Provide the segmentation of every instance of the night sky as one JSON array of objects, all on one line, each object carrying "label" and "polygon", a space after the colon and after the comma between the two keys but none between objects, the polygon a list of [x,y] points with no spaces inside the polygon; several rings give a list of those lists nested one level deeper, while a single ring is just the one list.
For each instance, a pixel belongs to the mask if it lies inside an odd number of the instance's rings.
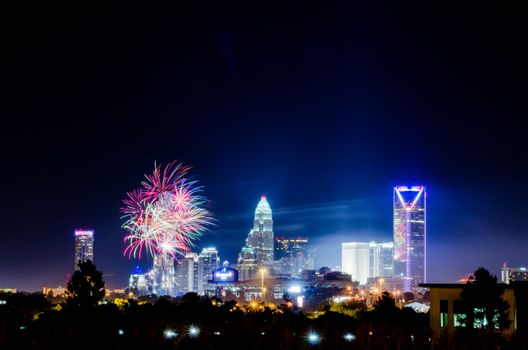
[{"label": "night sky", "polygon": [[[527,130],[522,124],[527,115],[526,11],[510,5],[496,5],[384,4],[380,2],[264,2],[257,5],[200,2],[196,7],[184,7],[179,2],[150,4],[129,2],[96,4],[91,2],[21,3],[0,11],[1,160],[0,231],[0,286],[39,291],[42,286],[64,285],[73,264],[74,228],[95,229],[95,263],[105,274],[108,287],[123,287],[135,262],[122,256],[124,247],[119,208],[126,192],[135,188],[155,164],[177,160],[193,166],[193,173],[203,186],[218,223],[197,246],[217,245],[222,258],[234,262],[252,224],[252,216],[261,194],[266,194],[274,212],[274,234],[308,236],[317,249],[316,266],[340,265],[340,242],[360,240],[392,240],[392,187],[399,184],[422,184],[428,187],[428,282],[451,282],[483,265],[497,275],[503,262],[515,266],[528,264],[528,209]],[[138,262],[146,269],[152,260]]]}]

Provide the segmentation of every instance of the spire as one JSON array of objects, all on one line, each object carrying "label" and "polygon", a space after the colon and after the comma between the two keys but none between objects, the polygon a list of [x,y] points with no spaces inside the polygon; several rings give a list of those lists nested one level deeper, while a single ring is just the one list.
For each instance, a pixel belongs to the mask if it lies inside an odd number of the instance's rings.
[{"label": "spire", "polygon": [[255,214],[267,214],[271,215],[272,213],[270,206],[267,200],[265,195],[262,195],[260,200],[255,211]]}]

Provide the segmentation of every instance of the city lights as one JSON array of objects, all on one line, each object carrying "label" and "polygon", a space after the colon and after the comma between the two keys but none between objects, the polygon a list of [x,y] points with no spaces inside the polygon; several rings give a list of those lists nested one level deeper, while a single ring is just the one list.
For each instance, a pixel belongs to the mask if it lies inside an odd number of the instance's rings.
[{"label": "city lights", "polygon": [[351,333],[345,333],[343,337],[345,340],[350,342],[355,340],[356,339],[355,335],[354,335]]},{"label": "city lights", "polygon": [[316,345],[317,344],[321,341],[321,337],[320,336],[317,332],[313,331],[309,331],[306,335],[305,337],[307,342],[312,345]]},{"label": "city lights", "polygon": [[190,325],[187,330],[187,333],[189,337],[194,338],[198,337],[200,333],[200,329],[198,326],[194,325]]},{"label": "city lights", "polygon": [[165,338],[168,339],[172,339],[176,337],[177,337],[177,333],[174,330],[170,329],[166,329],[163,333]]}]

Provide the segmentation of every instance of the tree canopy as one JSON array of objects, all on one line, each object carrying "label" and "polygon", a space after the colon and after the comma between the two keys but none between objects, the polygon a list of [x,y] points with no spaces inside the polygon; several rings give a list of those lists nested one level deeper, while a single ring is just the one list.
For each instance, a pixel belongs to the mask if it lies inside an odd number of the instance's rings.
[{"label": "tree canopy", "polygon": [[509,304],[501,298],[506,287],[502,284],[497,283],[497,277],[481,266],[473,274],[469,279],[461,294],[462,304],[466,313],[466,326],[473,328],[490,329],[505,329],[509,327],[511,321],[508,320],[508,314]]},{"label": "tree canopy", "polygon": [[105,297],[105,285],[102,276],[102,272],[98,271],[94,263],[90,260],[78,262],[79,270],[75,271],[67,285],[67,303],[72,306],[89,308],[94,307]]}]

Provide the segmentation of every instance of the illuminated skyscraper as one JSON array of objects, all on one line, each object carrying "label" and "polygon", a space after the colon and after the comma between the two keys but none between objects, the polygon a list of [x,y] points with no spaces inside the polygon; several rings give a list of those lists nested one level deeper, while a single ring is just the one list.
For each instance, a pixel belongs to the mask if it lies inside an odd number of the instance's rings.
[{"label": "illuminated skyscraper", "polygon": [[191,252],[186,254],[184,258],[179,261],[176,271],[176,282],[179,293],[184,294],[188,292],[195,292],[203,295],[203,283],[204,279],[203,274],[203,262],[197,253]]},{"label": "illuminated skyscraper", "polygon": [[379,243],[372,241],[369,244],[369,277],[393,277],[393,272],[394,263],[393,256],[393,242],[389,242]]},{"label": "illuminated skyscraper", "polygon": [[153,262],[153,270],[155,281],[154,289],[154,293],[160,296],[164,295],[175,296],[175,260],[173,256],[167,253],[162,254],[158,254],[154,255]]},{"label": "illuminated skyscraper", "polygon": [[79,261],[83,261],[90,260],[93,262],[93,247],[94,239],[93,235],[94,231],[90,230],[77,229],[75,232],[75,248],[74,267],[75,271],[79,269],[78,265]]},{"label": "illuminated skyscraper", "polygon": [[394,234],[394,273],[395,277],[403,278],[405,291],[410,291],[417,287],[419,283],[426,283],[426,190],[424,186],[396,186],[394,189],[393,204]]},{"label": "illuminated skyscraper", "polygon": [[342,258],[341,271],[351,275],[353,280],[358,281],[361,285],[365,285],[369,276],[369,266],[370,244],[367,242],[349,242],[347,243],[342,243]]},{"label": "illuminated skyscraper", "polygon": [[257,271],[257,267],[254,250],[248,246],[244,246],[239,254],[237,263],[239,272],[239,280],[242,281],[250,280],[254,278]]},{"label": "illuminated skyscraper", "polygon": [[308,238],[298,237],[294,238],[276,237],[275,242],[275,258],[282,261],[282,273],[290,275],[292,277],[298,277],[301,270],[313,269],[313,259],[310,259],[311,257],[307,248],[308,242]]},{"label": "illuminated skyscraper", "polygon": [[253,248],[255,254],[256,262],[259,268],[267,262],[272,262],[274,258],[274,240],[272,215],[272,211],[265,195],[263,195],[255,211],[254,223],[253,228],[250,232],[246,241],[246,245]]},{"label": "illuminated skyscraper", "polygon": [[213,272],[220,267],[218,252],[216,248],[212,247],[206,247],[208,248],[203,248],[199,256],[200,261],[202,262],[203,270],[203,275],[202,277],[203,281],[201,285],[201,291],[199,288],[198,293],[200,294],[204,293],[205,290],[209,288],[209,283],[213,278]]}]

